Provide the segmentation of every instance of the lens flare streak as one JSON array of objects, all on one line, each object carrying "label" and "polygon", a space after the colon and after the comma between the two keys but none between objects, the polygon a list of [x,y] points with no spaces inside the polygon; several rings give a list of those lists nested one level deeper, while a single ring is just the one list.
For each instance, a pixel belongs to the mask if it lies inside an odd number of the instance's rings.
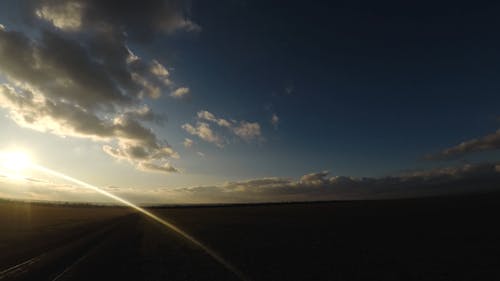
[{"label": "lens flare streak", "polygon": [[241,272],[228,262],[217,253],[184,231],[173,224],[161,218],[147,210],[113,194],[93,185],[74,178],[64,174],[36,164],[31,164],[31,168],[47,174],[93,190],[124,205],[125,205],[141,213],[173,231],[203,250],[215,260],[237,276],[242,280],[250,280],[244,276]]}]

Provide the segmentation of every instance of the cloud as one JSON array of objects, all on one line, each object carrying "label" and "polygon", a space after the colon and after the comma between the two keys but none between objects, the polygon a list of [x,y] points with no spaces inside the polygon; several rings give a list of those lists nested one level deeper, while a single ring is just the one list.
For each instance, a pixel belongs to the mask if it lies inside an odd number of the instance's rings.
[{"label": "cloud", "polygon": [[197,136],[204,140],[215,144],[222,148],[226,142],[222,137],[216,133],[214,131],[207,122],[210,122],[228,130],[238,137],[246,141],[250,141],[258,139],[261,139],[261,128],[259,123],[253,122],[230,120],[222,118],[218,118],[212,113],[205,110],[197,112],[197,121],[195,126],[187,123],[182,126],[183,129],[189,133]]},{"label": "cloud", "polygon": [[251,123],[252,122],[241,121],[238,125],[232,128],[233,131],[236,135],[245,140],[248,141],[255,139],[256,139],[261,136],[261,129],[259,124],[255,122]]},{"label": "cloud", "polygon": [[[74,103],[82,107],[94,109],[99,106],[111,108],[114,104],[121,105],[132,104],[141,88],[131,79],[129,71],[124,61],[128,53],[124,53],[122,42],[116,42],[112,39],[97,43],[91,50],[87,50],[76,41],[66,38],[59,34],[48,31],[42,32],[40,40],[36,41],[31,39],[19,32],[3,30],[0,34],[0,71],[15,85],[28,90],[40,92],[49,98],[58,99],[69,99]],[[89,55],[89,51],[101,52],[95,48],[116,48],[115,52],[109,61],[98,62]],[[121,90],[119,86],[124,86],[125,91]],[[123,64],[114,65],[118,61]]]},{"label": "cloud", "polygon": [[169,75],[169,73],[167,69],[161,64],[158,61],[154,60],[153,60],[151,65],[150,68],[150,72],[155,75],[159,77],[168,77]]},{"label": "cloud", "polygon": [[[434,196],[448,194],[457,194],[467,192],[481,192],[497,190],[500,183],[500,163],[481,163],[456,167],[441,168],[427,171],[418,171],[397,176],[376,178],[358,178],[342,176],[331,176],[325,171],[307,174],[297,180],[289,178],[271,177],[229,182],[216,185],[209,185],[175,188],[171,187],[142,189],[129,187],[125,188],[117,187],[109,188],[110,192],[133,202],[157,204],[174,203],[230,203],[313,201],[406,198],[411,198],[423,196]],[[98,194],[89,190],[69,185],[58,185],[40,179],[18,180],[14,181],[2,177],[0,169],[0,197],[39,200],[81,201],[95,202],[110,201]],[[161,166],[141,165],[141,169],[161,172],[170,171],[175,168],[167,165]]]},{"label": "cloud", "polygon": [[500,182],[500,164],[481,163],[459,167],[443,168],[420,172],[416,172],[398,176],[377,178],[357,178],[341,176],[330,176],[327,171],[303,175],[299,180],[272,177],[242,181],[228,182],[221,185],[189,187],[175,190],[181,199],[184,195],[191,200],[201,202],[259,202],[282,201],[305,201],[338,200],[373,199],[406,198],[478,191],[495,190]]},{"label": "cloud", "polygon": [[41,19],[49,22],[56,27],[61,29],[73,31],[78,30],[82,27],[82,18],[84,11],[84,7],[81,2],[75,1],[61,1],[55,5],[46,4],[48,5],[43,5],[35,11],[35,15]]},{"label": "cloud", "polygon": [[470,153],[500,149],[500,130],[497,130],[495,133],[484,136],[485,137],[478,138],[463,142],[455,146],[445,149],[440,152],[436,154],[427,155],[425,159],[434,160],[445,160],[454,158],[462,156]]},{"label": "cloud", "polygon": [[178,88],[172,92],[171,92],[170,96],[176,99],[185,99],[189,97],[190,96],[190,92],[189,88],[185,87],[180,87]]},{"label": "cloud", "polygon": [[183,142],[184,147],[186,148],[190,148],[194,145],[194,141],[188,138],[185,138]]},{"label": "cloud", "polygon": [[273,113],[273,114],[270,121],[271,124],[276,130],[278,126],[280,121],[279,116],[278,118],[277,114]]},{"label": "cloud", "polygon": [[125,115],[130,118],[142,121],[155,123],[160,126],[165,124],[167,118],[164,115],[153,112],[147,105],[143,105],[142,107],[129,109],[125,111],[124,115]]},{"label": "cloud", "polygon": [[163,173],[168,173],[179,172],[179,170],[168,163],[156,164],[157,163],[147,162],[142,162],[140,163],[139,164],[139,169],[146,171],[158,172]]},{"label": "cloud", "polygon": [[[376,178],[358,178],[342,176],[332,176],[326,171],[307,174],[296,180],[290,178],[270,177],[228,182],[216,185],[193,186],[176,188],[172,187],[155,188],[109,187],[105,189],[116,195],[137,203],[160,204],[172,203],[176,204],[187,203],[235,203],[268,202],[316,201],[333,200],[353,200],[407,198],[476,192],[497,191],[500,183],[500,163],[481,163],[454,167],[449,167],[430,170],[413,172],[396,176]],[[0,198],[12,198],[28,200],[46,200],[88,202],[110,202],[110,200],[91,190],[77,186],[57,184],[46,180],[33,178],[22,180],[13,180],[3,176],[0,168]],[[172,171],[173,167],[166,165],[153,165],[143,164],[140,168],[150,171],[159,172]]]},{"label": "cloud", "polygon": [[30,0],[26,6],[28,15],[36,19],[45,21],[64,31],[70,32],[86,30],[112,30],[116,32],[125,31],[135,39],[144,40],[150,39],[159,33],[170,33],[179,30],[195,32],[201,30],[201,27],[188,18],[189,9],[189,5],[188,1],[180,0],[144,0],[139,2],[130,0],[109,0],[105,1],[95,0]]},{"label": "cloud", "polygon": [[320,172],[312,173],[304,175],[300,178],[299,182],[313,185],[322,184],[326,183],[329,179],[327,178],[329,174],[329,172],[327,171],[324,171]]},{"label": "cloud", "polygon": [[225,143],[225,142],[222,137],[217,134],[211,129],[209,124],[204,122],[197,122],[197,123],[194,127],[190,124],[186,124],[182,125],[182,128],[187,132],[192,135],[194,135],[205,141],[212,143],[218,146],[219,147],[223,147]]},{"label": "cloud", "polygon": [[[166,67],[156,60],[145,61],[133,53],[127,45],[124,30],[117,31],[116,27],[101,29],[92,28],[100,20],[87,14],[88,9],[100,9],[103,4],[99,1],[41,1],[31,3],[34,8],[32,12],[44,20],[48,20],[59,29],[41,29],[39,35],[32,38],[21,32],[0,28],[0,74],[6,81],[0,85],[0,107],[7,109],[10,118],[20,126],[58,135],[85,138],[103,143],[103,151],[115,158],[125,160],[143,171],[152,171],[175,172],[169,161],[179,157],[166,140],[159,138],[146,123],[164,124],[166,118],[152,111],[144,102],[148,99],[154,100],[161,97],[162,92],[171,90],[173,85]],[[74,13],[81,15],[81,19],[70,17]],[[120,20],[116,18],[108,23],[115,24]],[[78,36],[74,36],[75,32],[81,32]]]},{"label": "cloud", "polygon": [[197,114],[198,119],[203,120],[209,121],[213,122],[222,127],[231,128],[232,126],[231,122],[225,119],[221,118],[217,118],[211,113],[207,111],[203,110],[201,112],[200,110]]}]

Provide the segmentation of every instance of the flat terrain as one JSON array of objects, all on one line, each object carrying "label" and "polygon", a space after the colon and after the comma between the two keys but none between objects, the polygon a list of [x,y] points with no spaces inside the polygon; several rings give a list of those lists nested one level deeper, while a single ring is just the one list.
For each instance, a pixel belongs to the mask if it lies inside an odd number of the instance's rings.
[{"label": "flat terrain", "polygon": [[[153,212],[182,228],[222,256],[251,280],[500,280],[500,229],[497,225],[500,212],[500,196],[496,194],[405,200],[285,204],[212,207],[154,208]],[[73,206],[55,206],[19,203],[0,203],[0,280],[239,280],[236,276],[215,261],[203,251],[162,226],[124,208]]]}]

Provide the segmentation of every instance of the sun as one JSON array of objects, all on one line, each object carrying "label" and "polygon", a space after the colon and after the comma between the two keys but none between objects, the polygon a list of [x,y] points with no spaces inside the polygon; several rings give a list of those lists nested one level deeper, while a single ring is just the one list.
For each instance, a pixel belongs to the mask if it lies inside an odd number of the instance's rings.
[{"label": "sun", "polygon": [[18,177],[27,169],[32,165],[31,157],[25,152],[21,151],[0,151],[0,167],[8,175],[14,177]]}]

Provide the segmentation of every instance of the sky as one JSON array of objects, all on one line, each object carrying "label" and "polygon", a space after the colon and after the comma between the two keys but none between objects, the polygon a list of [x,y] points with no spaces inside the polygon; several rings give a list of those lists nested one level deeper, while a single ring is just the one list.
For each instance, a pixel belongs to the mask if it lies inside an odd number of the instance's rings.
[{"label": "sky", "polygon": [[[239,202],[387,197],[408,197],[498,186],[500,146],[500,69],[499,4],[462,2],[340,1],[255,1],[233,0],[212,1],[154,0],[137,1],[59,0],[2,0],[0,4],[0,151],[22,150],[29,154],[36,163],[86,181],[140,202]],[[39,175],[27,174],[24,180],[12,179],[5,170],[0,176],[0,197],[48,200],[94,201],[100,199],[78,187]]]}]

